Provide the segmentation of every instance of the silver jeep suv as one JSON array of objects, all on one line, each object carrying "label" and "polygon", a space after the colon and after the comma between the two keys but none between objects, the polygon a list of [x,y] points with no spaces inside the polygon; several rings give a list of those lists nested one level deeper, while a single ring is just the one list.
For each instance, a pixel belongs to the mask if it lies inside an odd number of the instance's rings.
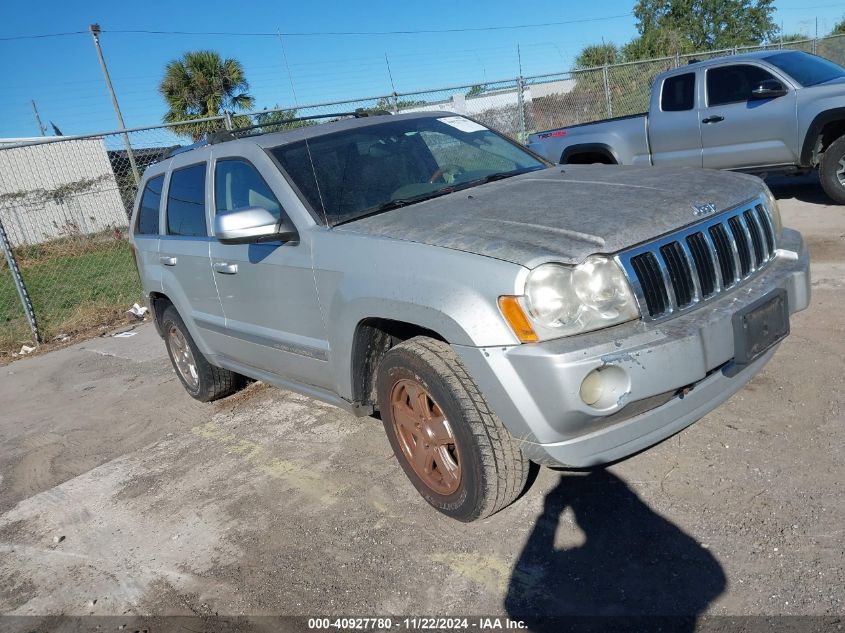
[{"label": "silver jeep suv", "polygon": [[275,133],[227,132],[151,166],[144,175],[133,217],[133,243],[145,294],[178,376],[191,396],[207,402],[231,394],[252,378],[312,396],[362,416],[379,413],[399,462],[418,492],[436,509],[465,522],[487,516],[511,503],[525,487],[531,462],[584,468],[623,458],[671,436],[722,403],[761,370],[789,330],[789,316],[809,304],[808,256],[799,233],[782,227],[777,205],[762,181],[750,176],[684,168],[554,166],[473,120],[443,111],[398,115],[355,116]]}]

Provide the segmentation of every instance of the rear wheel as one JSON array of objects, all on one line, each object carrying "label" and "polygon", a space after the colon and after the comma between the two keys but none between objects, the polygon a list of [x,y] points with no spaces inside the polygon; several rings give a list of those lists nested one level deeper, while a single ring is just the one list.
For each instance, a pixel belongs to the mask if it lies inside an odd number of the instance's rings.
[{"label": "rear wheel", "polygon": [[842,136],[831,144],[823,154],[819,170],[820,182],[826,194],[836,203],[845,205],[845,136]]},{"label": "rear wheel", "polygon": [[530,464],[501,422],[490,409],[460,360],[448,344],[426,337],[415,337],[389,350],[379,365],[377,381],[378,399],[383,423],[394,453],[409,479],[427,502],[448,516],[467,522],[489,516],[513,502],[525,487]]},{"label": "rear wheel", "polygon": [[195,399],[205,402],[216,400],[232,394],[246,385],[247,380],[244,376],[210,364],[196,346],[176,309],[172,306],[168,306],[162,316],[162,329],[167,350],[174,369],[187,392]]}]

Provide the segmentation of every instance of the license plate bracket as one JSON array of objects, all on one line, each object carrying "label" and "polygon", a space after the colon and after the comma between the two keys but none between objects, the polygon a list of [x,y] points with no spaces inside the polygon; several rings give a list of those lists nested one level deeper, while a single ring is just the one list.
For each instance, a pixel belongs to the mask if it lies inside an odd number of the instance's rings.
[{"label": "license plate bracket", "polygon": [[733,327],[735,348],[734,365],[746,365],[754,361],[775,345],[784,339],[790,332],[788,297],[785,289],[779,289],[769,293],[737,313],[733,317]]}]

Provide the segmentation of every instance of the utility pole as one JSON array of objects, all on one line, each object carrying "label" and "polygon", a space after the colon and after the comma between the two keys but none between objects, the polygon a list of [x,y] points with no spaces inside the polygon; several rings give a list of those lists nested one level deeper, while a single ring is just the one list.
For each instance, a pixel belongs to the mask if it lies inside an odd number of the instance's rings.
[{"label": "utility pole", "polygon": [[35,118],[41,134],[41,136],[46,136],[46,128],[43,126],[35,101],[31,99],[31,104],[33,109]]},{"label": "utility pole", "polygon": [[521,58],[521,49],[519,44],[517,45],[518,65],[519,75],[517,78],[517,96],[519,115],[519,142],[524,144],[527,143],[526,108],[524,94],[525,88]]},{"label": "utility pole", "polygon": [[[101,31],[99,24],[96,23],[89,26],[102,70],[107,88],[110,94],[114,110],[121,130],[125,130],[125,126],[114,90],[111,82],[110,77],[102,52],[99,39],[99,35]],[[128,135],[124,132],[123,137],[135,184],[138,185],[140,179],[134,155]]]},{"label": "utility pole", "polygon": [[388,73],[392,91],[393,99],[393,103],[392,108],[393,114],[398,114],[398,96],[392,74],[387,53],[385,51],[384,55]]},{"label": "utility pole", "polygon": [[813,54],[817,54],[818,29],[818,17],[816,17],[815,20],[815,36],[813,42]]}]

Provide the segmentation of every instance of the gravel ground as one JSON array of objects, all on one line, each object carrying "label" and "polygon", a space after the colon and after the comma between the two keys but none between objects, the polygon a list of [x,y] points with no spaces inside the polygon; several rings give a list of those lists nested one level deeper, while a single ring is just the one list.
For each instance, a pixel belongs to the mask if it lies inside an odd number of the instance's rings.
[{"label": "gravel ground", "polygon": [[356,418],[301,396],[257,384],[226,400],[206,405],[193,401],[181,389],[151,324],[140,325],[129,338],[102,337],[0,368],[0,613],[21,615],[416,614],[583,614],[845,615],[845,507],[843,451],[845,444],[845,208],[828,204],[811,181],[773,183],[787,224],[803,230],[813,257],[813,303],[792,321],[792,333],[766,369],[726,404],[669,441],[600,472],[578,473],[541,469],[531,490],[513,506],[482,522],[461,525],[430,510],[399,471],[378,420]]}]

